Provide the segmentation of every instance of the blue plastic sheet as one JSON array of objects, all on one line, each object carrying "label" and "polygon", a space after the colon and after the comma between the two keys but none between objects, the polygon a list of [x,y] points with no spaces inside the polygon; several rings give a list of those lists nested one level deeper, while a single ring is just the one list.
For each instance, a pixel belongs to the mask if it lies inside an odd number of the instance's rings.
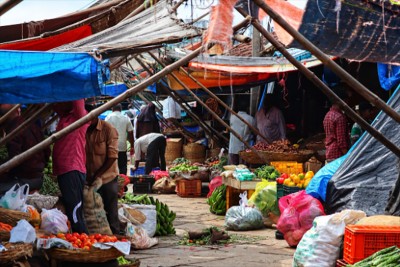
[{"label": "blue plastic sheet", "polygon": [[103,87],[102,91],[102,95],[105,95],[114,97],[119,95],[126,91],[128,87],[123,83],[117,83],[115,84],[107,84]]},{"label": "blue plastic sheet", "polygon": [[109,77],[108,61],[100,62],[87,53],[36,52],[26,51],[12,51],[0,50],[0,103],[18,104],[17,103],[23,104],[70,101],[100,95],[105,82]]},{"label": "blue plastic sheet", "polygon": [[378,74],[381,87],[386,90],[389,90],[396,86],[400,85],[400,66],[378,63],[377,66],[378,70]]},{"label": "blue plastic sheet", "polygon": [[320,200],[325,201],[326,199],[326,194],[328,183],[332,177],[346,158],[348,154],[345,155],[329,163],[319,170],[314,176],[311,180],[306,189],[306,193]]}]

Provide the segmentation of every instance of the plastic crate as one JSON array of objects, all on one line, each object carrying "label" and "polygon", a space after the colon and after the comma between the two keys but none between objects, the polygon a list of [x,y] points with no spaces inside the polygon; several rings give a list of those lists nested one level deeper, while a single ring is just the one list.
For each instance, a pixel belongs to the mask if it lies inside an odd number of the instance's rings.
[{"label": "plastic crate", "polygon": [[277,198],[278,200],[282,197],[284,196],[284,185],[282,184],[278,184],[277,182]]},{"label": "plastic crate", "polygon": [[395,245],[400,246],[400,226],[385,226],[363,225],[350,225],[346,226],[344,238],[344,247],[343,256],[344,260],[350,264],[353,264],[364,259],[378,251],[391,246]]},{"label": "plastic crate", "polygon": [[138,167],[134,172],[131,168],[130,172],[130,175],[133,176],[145,175],[145,167]]},{"label": "plastic crate", "polygon": [[298,192],[304,189],[297,187],[291,187],[284,185],[283,186],[283,196],[284,196]]},{"label": "plastic crate", "polygon": [[298,163],[294,161],[272,161],[274,162],[270,162],[270,165],[274,167],[276,169],[281,173],[285,173],[290,174],[294,173],[295,174],[303,173],[304,172],[303,165],[302,163]]},{"label": "plastic crate", "polygon": [[152,186],[154,185],[155,181],[154,177],[153,176],[145,175],[140,175],[138,176],[130,177],[131,182],[133,185],[133,192],[138,193],[152,193]]},{"label": "plastic crate", "polygon": [[197,180],[193,180],[183,179],[181,180],[177,180],[176,185],[176,191],[178,196],[183,197],[199,197],[201,196],[202,184],[201,180],[195,179]]},{"label": "plastic crate", "polygon": [[343,267],[348,265],[348,263],[342,259],[338,259],[336,262],[336,267]]}]

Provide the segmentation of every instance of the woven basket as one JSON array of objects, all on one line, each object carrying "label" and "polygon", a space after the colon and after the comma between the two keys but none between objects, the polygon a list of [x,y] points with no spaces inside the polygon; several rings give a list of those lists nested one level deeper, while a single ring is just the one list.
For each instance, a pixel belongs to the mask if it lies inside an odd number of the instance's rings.
[{"label": "woven basket", "polygon": [[24,219],[28,221],[29,221],[31,217],[29,213],[25,212],[18,211],[7,209],[0,207],[0,222],[6,223],[12,225],[10,226],[15,226],[18,222],[19,220]]},{"label": "woven basket", "polygon": [[77,249],[72,250],[70,249],[53,248],[51,249],[45,250],[45,253],[52,259],[63,261],[73,262],[88,263],[100,263],[109,261],[117,258],[123,255],[120,251],[113,247],[109,249],[102,249],[91,247],[91,250]]},{"label": "woven basket", "polygon": [[177,158],[178,158],[182,157],[182,149],[183,143],[182,145],[182,140],[179,141],[175,140],[168,140],[167,138],[167,142],[165,156],[166,162],[170,164],[171,162]]},{"label": "woven basket", "polygon": [[8,231],[0,231],[0,241],[8,241],[10,238],[10,232]]},{"label": "woven basket", "polygon": [[201,163],[205,161],[206,151],[205,147],[202,145],[194,143],[192,143],[185,145],[183,148],[183,156],[187,159],[191,161],[192,163],[199,162]]},{"label": "woven basket", "polygon": [[22,243],[5,243],[4,245],[7,249],[7,251],[4,251],[0,253],[0,266],[4,266],[4,265],[12,263],[12,262],[20,259],[26,257],[31,257],[33,253],[33,248],[32,244]]},{"label": "woven basket", "polygon": [[301,163],[305,162],[313,156],[315,152],[311,150],[299,150],[298,153],[278,152],[262,151],[258,151],[262,159],[261,159],[253,152],[247,152],[243,151],[239,152],[240,157],[245,161],[248,163],[253,164],[264,164],[265,162],[278,161],[295,161]]}]

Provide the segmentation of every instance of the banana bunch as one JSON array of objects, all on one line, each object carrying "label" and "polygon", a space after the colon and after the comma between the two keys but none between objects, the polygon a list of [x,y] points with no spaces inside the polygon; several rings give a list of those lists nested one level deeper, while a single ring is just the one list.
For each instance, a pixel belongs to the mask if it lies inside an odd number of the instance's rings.
[{"label": "banana bunch", "polygon": [[131,193],[126,193],[122,201],[122,202],[126,203],[127,200],[129,203],[136,204],[155,205],[157,214],[157,222],[155,236],[163,236],[177,233],[176,232],[173,223],[176,217],[176,213],[168,209],[170,208],[165,204],[157,199],[154,199],[153,197],[146,194],[140,195],[134,195]]},{"label": "banana bunch", "polygon": [[221,185],[215,189],[211,195],[207,200],[207,204],[211,205],[210,206],[210,212],[217,215],[224,215],[226,212],[226,185]]}]

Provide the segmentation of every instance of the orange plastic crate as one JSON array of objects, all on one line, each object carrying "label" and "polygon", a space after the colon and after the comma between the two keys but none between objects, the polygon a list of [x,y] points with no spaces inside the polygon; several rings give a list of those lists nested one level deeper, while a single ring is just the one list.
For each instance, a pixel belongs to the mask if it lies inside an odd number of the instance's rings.
[{"label": "orange plastic crate", "polygon": [[181,179],[183,180],[178,180],[176,183],[176,191],[178,196],[183,197],[200,197],[201,195],[202,184],[201,180],[195,180]]},{"label": "orange plastic crate", "polygon": [[350,225],[346,226],[344,238],[344,259],[348,264],[353,264],[364,259],[378,251],[391,246],[395,245],[400,246],[400,226],[386,226],[364,225]]}]

